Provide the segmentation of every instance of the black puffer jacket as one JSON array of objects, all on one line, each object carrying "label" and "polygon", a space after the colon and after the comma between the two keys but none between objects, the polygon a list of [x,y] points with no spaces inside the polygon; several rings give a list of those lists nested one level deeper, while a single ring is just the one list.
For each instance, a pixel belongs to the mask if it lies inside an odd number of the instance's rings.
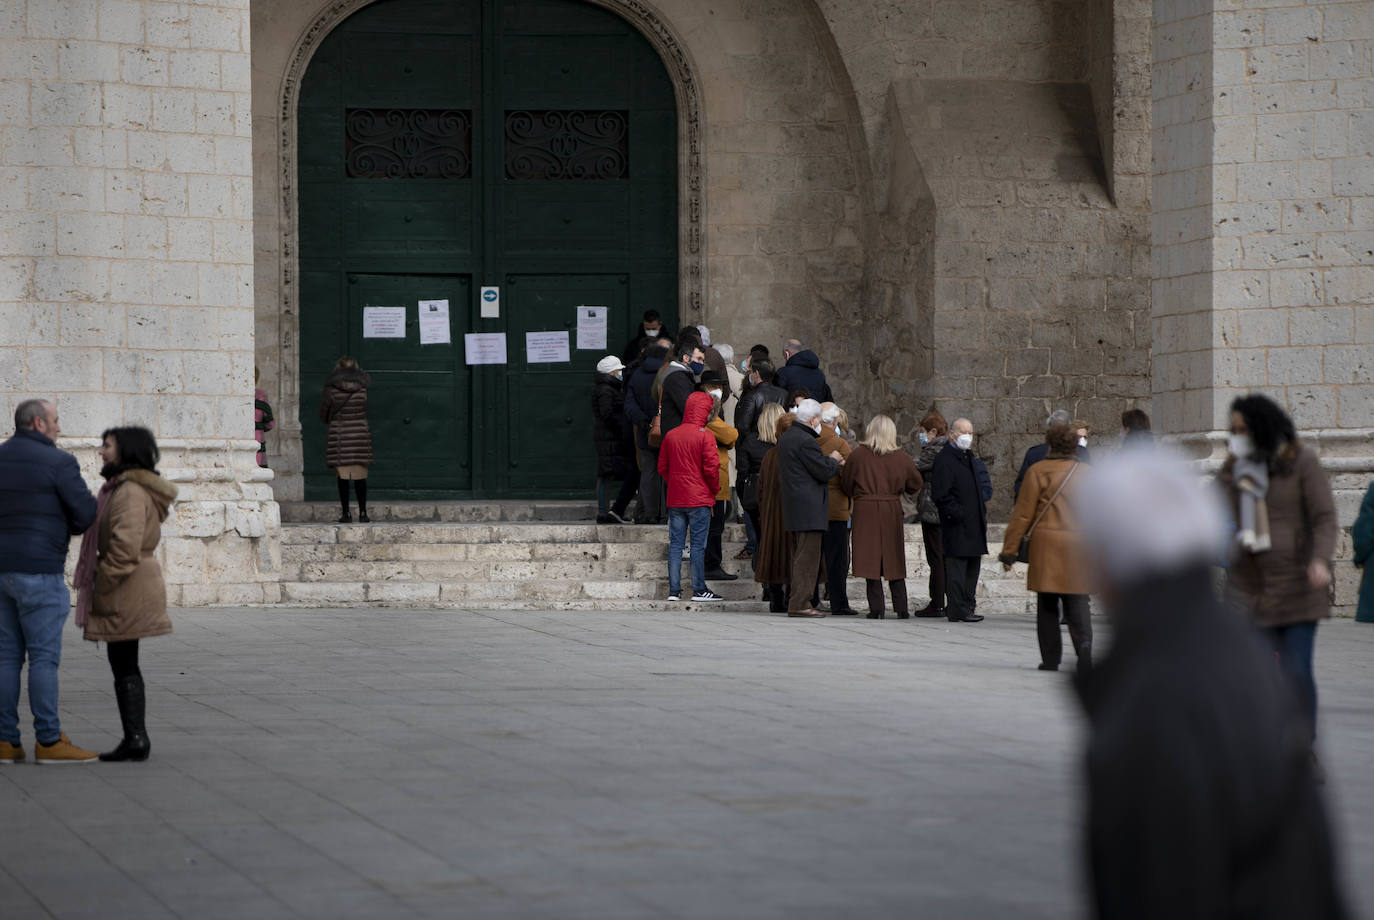
[{"label": "black puffer jacket", "polygon": [[611,375],[595,372],[592,405],[594,421],[593,426],[593,435],[597,456],[597,476],[622,479],[628,474],[632,466],[633,444],[632,434],[624,414],[624,392],[622,382]]}]

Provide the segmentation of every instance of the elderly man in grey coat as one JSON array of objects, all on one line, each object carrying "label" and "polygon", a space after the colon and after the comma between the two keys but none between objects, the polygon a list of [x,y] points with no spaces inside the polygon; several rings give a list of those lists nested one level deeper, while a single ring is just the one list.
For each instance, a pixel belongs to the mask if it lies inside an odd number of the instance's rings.
[{"label": "elderly man in grey coat", "polygon": [[826,615],[812,606],[812,597],[819,573],[822,538],[829,524],[829,481],[844,463],[838,451],[825,455],[819,446],[821,406],[816,400],[806,399],[796,408],[796,421],[780,438],[777,446],[784,526],[793,539],[791,590],[788,613],[789,617],[822,617]]}]

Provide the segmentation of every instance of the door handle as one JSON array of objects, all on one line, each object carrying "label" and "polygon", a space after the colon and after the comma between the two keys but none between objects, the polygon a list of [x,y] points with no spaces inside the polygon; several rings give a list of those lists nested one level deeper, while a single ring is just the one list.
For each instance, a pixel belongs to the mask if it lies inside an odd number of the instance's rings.
[{"label": "door handle", "polygon": [[412,418],[410,417],[403,417],[403,424],[407,425],[411,424]]},{"label": "door handle", "polygon": [[565,417],[565,424],[572,424],[573,420],[574,419],[571,416]]}]

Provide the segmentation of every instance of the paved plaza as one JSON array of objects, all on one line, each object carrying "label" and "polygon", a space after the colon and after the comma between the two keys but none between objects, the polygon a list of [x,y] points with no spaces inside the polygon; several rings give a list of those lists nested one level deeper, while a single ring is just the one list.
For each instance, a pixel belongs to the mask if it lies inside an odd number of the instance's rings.
[{"label": "paved plaza", "polygon": [[[995,616],[980,624],[834,618],[812,622],[726,611],[600,612],[201,609],[174,611],[176,633],[143,648],[154,756],[146,765],[0,766],[0,917],[26,918],[405,918],[1069,918],[1085,916],[1078,858],[1076,778],[1082,723],[1065,674],[1039,673],[1031,618]],[[1324,749],[1351,896],[1364,916],[1374,910],[1374,630],[1343,620],[1323,627],[1318,642]],[[104,653],[69,631],[63,671],[63,725],[78,744],[105,749],[116,741],[117,719]]]}]

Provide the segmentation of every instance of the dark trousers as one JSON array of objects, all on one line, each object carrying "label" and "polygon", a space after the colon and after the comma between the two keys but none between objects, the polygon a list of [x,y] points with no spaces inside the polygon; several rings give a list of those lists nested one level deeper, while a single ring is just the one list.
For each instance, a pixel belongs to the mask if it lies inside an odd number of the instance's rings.
[{"label": "dark trousers", "polygon": [[922,522],[921,526],[925,556],[929,566],[928,588],[931,607],[942,611],[946,605],[946,574],[940,525]]},{"label": "dark trousers", "polygon": [[746,510],[746,517],[752,526],[753,531],[755,535],[755,548],[750,563],[752,571],[757,571],[758,558],[757,543],[757,535],[761,533],[761,525],[759,509],[757,507],[753,510]]},{"label": "dark trousers", "polygon": [[829,602],[831,611],[847,610],[850,606],[847,594],[847,581],[850,565],[850,534],[848,521],[830,521],[822,540],[822,549],[826,570],[826,582]]},{"label": "dark trousers", "polygon": [[[884,614],[884,597],[881,579],[866,579],[866,591],[869,608],[869,612],[873,614]],[[909,613],[907,591],[904,579],[897,579],[889,582],[894,613],[904,614]]]},{"label": "dark trousers", "polygon": [[820,567],[823,531],[800,531],[790,534],[794,541],[791,574],[791,591],[788,604],[788,612],[799,612],[810,608],[813,602],[812,591],[808,590],[816,585]]},{"label": "dark trousers", "polygon": [[612,490],[613,477],[598,477],[597,486],[598,512],[604,514],[608,509],[608,505],[618,515],[623,516],[634,497],[640,481],[635,472],[626,475],[622,481],[613,504],[610,504],[610,494]]},{"label": "dark trousers", "polygon": [[639,449],[640,461],[640,517],[642,523],[663,523],[667,517],[665,485],[657,470],[659,454],[657,450]]},{"label": "dark trousers", "polygon": [[976,590],[981,568],[981,557],[965,557],[944,555],[944,564],[946,575],[947,606],[945,611],[948,617],[957,619],[972,615],[976,607]]},{"label": "dark trousers", "polygon": [[707,571],[716,571],[721,569],[723,560],[723,550],[722,546],[723,532],[731,502],[727,501],[716,501],[712,507],[706,547],[706,556],[705,561]]},{"label": "dark trousers", "polygon": [[1265,630],[1278,657],[1279,665],[1292,683],[1314,738],[1317,709],[1317,689],[1315,683],[1313,664],[1316,622],[1305,622],[1269,628]]},{"label": "dark trousers", "polygon": [[1046,592],[1037,592],[1037,610],[1036,627],[1042,663],[1057,667],[1062,661],[1062,637],[1060,627],[1060,616],[1062,611],[1078,661],[1079,671],[1087,671],[1091,666],[1092,631],[1089,595],[1061,594]]}]

